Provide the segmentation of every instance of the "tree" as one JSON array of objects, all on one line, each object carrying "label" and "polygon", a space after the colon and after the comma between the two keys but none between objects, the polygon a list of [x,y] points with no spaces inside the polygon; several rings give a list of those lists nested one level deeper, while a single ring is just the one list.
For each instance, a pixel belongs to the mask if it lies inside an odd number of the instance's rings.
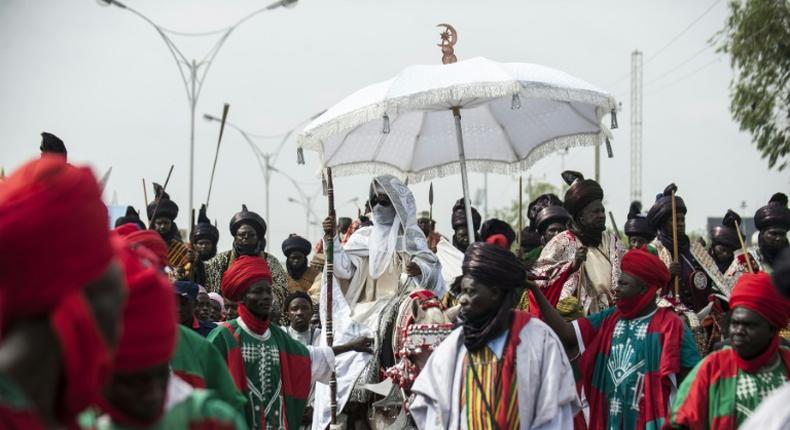
[{"label": "tree", "polygon": [[[537,181],[533,183],[531,180],[527,180],[523,192],[523,228],[530,224],[526,217],[526,213],[528,205],[532,199],[534,199],[543,194],[552,193],[559,195],[562,199],[559,188],[550,183]],[[493,217],[500,219],[510,224],[515,230],[518,226],[518,200],[513,200],[507,207],[494,210]],[[517,184],[514,189],[518,188]]]},{"label": "tree", "polygon": [[731,12],[724,29],[718,33],[718,51],[729,54],[735,75],[731,83],[731,104],[730,109],[734,119],[739,122],[740,128],[750,132],[753,140],[763,157],[768,159],[769,167],[783,170],[790,162],[786,157],[790,149],[790,56],[790,6],[786,0],[731,0],[729,6]]}]

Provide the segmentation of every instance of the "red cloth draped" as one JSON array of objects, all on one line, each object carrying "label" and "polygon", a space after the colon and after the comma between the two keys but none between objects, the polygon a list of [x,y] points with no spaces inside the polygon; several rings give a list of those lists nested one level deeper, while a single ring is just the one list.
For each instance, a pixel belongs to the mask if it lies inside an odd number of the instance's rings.
[{"label": "red cloth draped", "polygon": [[172,288],[167,278],[154,267],[142,265],[137,253],[124,260],[125,276],[129,291],[127,302],[123,314],[123,329],[115,361],[115,370],[126,373],[142,370],[169,361],[175,349],[178,333],[176,303]]},{"label": "red cloth draped", "polygon": [[223,275],[221,285],[221,289],[222,295],[232,301],[241,301],[248,288],[255,283],[262,280],[266,280],[271,283],[272,281],[272,275],[267,263],[264,259],[258,256],[240,256],[233,262]]},{"label": "red cloth draped", "polygon": [[632,319],[638,316],[645,308],[649,304],[654,302],[658,289],[667,284],[670,279],[670,275],[664,263],[656,256],[642,249],[632,249],[625,254],[621,262],[622,272],[633,276],[645,283],[648,287],[647,291],[639,296],[627,299],[621,299],[617,301],[616,306],[625,319]]},{"label": "red cloth draped", "polygon": [[790,301],[782,297],[774,286],[770,276],[763,272],[754,274],[748,273],[743,274],[738,280],[732,291],[729,304],[732,309],[741,306],[759,314],[775,327],[780,328],[784,328],[788,323],[788,318],[790,318]]},{"label": "red cloth draped", "polygon": [[3,266],[0,270],[0,328],[15,320],[48,316],[60,345],[64,378],[58,413],[61,423],[71,423],[76,414],[98,399],[100,388],[109,377],[111,362],[111,350],[99,329],[93,313],[82,292],[83,287],[103,276],[115,256],[109,239],[108,216],[96,179],[88,168],[68,165],[63,157],[43,154],[41,158],[28,162],[13,173],[0,186],[0,236],[3,242],[2,251]]}]

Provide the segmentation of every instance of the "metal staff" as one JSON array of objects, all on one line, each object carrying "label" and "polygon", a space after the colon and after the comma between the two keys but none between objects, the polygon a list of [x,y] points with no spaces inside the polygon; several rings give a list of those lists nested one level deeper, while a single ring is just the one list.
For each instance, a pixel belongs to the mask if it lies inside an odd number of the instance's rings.
[{"label": "metal staff", "polygon": [[[672,227],[673,247],[673,262],[677,264],[679,253],[678,249],[677,234],[677,213],[676,202],[675,189],[671,189],[671,196]],[[680,297],[679,293],[680,287],[680,282],[679,275],[674,277],[674,292],[676,300],[680,301]]]},{"label": "metal staff", "polygon": [[[171,165],[165,182],[162,188],[162,193],[164,193],[171,177],[172,172],[174,168],[174,165]],[[162,198],[159,198],[155,197],[156,201],[156,204],[152,213],[152,216],[155,216]],[[153,221],[153,219],[149,219],[149,228],[150,228]]]},{"label": "metal staff", "polygon": [[428,197],[429,201],[429,222],[433,223],[432,214],[432,208],[434,201],[434,195],[432,182],[431,181],[429,188],[429,193]]},{"label": "metal staff", "polygon": [[621,240],[621,234],[618,227],[614,217],[612,211],[609,211],[609,215],[612,225],[614,231],[619,241],[620,238]]},{"label": "metal staff", "polygon": [[220,146],[224,130],[229,108],[229,104],[225,103],[223,107],[223,112],[221,120],[220,129],[216,150],[211,173],[209,186],[207,196],[206,202],[206,206],[208,207],[212,189],[214,176],[219,153]]},{"label": "metal staff", "polygon": [[[332,316],[333,304],[333,288],[334,232],[329,233],[325,233],[324,239],[326,243],[325,257],[326,267],[326,334],[326,339],[327,345],[331,348],[333,345],[333,320]],[[334,220],[336,219],[334,200],[333,182],[331,168],[327,167],[325,178],[325,188],[328,204],[328,216]],[[337,381],[335,372],[333,368],[331,375],[329,384],[330,390],[330,399],[331,425],[337,424]]]},{"label": "metal staff", "polygon": [[736,232],[739,240],[747,267],[750,273],[754,273],[754,271],[751,263],[751,259],[742,236],[739,223],[735,221]]}]

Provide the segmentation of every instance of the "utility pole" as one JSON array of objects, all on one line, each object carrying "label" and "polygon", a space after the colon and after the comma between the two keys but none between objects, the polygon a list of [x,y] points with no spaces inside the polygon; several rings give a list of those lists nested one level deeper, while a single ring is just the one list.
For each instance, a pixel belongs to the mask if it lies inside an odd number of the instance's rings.
[{"label": "utility pole", "polygon": [[642,113],[643,64],[642,51],[636,50],[632,53],[631,60],[631,97],[630,116],[631,123],[630,128],[631,136],[630,191],[630,196],[632,201],[641,200],[642,194]]}]

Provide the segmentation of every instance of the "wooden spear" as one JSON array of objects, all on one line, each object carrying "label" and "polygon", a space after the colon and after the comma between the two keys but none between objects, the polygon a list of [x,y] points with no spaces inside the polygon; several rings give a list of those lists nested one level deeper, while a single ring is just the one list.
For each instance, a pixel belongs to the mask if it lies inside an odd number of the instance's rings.
[{"label": "wooden spear", "polygon": [[[677,237],[677,213],[676,202],[675,189],[671,189],[671,210],[672,222],[673,252],[673,262],[677,264],[679,255]],[[679,293],[680,287],[680,279],[678,274],[674,278],[674,289],[675,299],[680,303],[680,297]]]},{"label": "wooden spear", "polygon": [[[327,347],[333,347],[333,283],[334,237],[335,231],[329,233],[325,233],[324,239],[326,244],[325,254],[326,270],[326,319],[325,326]],[[328,216],[334,220],[336,217],[334,199],[333,181],[331,168],[327,167],[325,178],[325,188],[328,204]],[[330,390],[330,402],[331,424],[336,426],[337,420],[337,383],[336,374],[333,368],[331,375],[329,384]]]},{"label": "wooden spear", "polygon": [[432,208],[434,201],[434,195],[432,182],[431,181],[429,188],[429,193],[428,197],[429,201],[429,222],[431,223],[433,222],[432,213]]},{"label": "wooden spear", "polygon": [[747,267],[750,273],[754,273],[754,271],[751,263],[751,259],[742,236],[739,223],[735,221],[736,232],[739,240]]},{"label": "wooden spear", "polygon": [[212,189],[214,176],[218,158],[220,147],[221,142],[224,130],[229,109],[229,104],[225,103],[223,107],[223,111],[221,121],[219,134],[214,160],[213,162],[206,202],[206,206],[208,209]]},{"label": "wooden spear", "polygon": [[146,183],[144,178],[142,178],[142,183],[144,194],[145,209],[148,205],[149,204],[148,200]]},{"label": "wooden spear", "polygon": [[[173,171],[175,165],[171,165],[165,182],[163,186],[162,187],[162,193],[164,193],[165,192]],[[161,198],[157,198],[155,195],[156,204],[152,213],[152,216],[155,216],[161,201]],[[150,228],[153,221],[152,217],[150,220],[149,218],[149,228]]]},{"label": "wooden spear", "polygon": [[522,243],[521,239],[523,227],[523,177],[519,175],[518,198],[518,229],[516,234],[517,246],[517,255],[521,261],[523,257]]}]

